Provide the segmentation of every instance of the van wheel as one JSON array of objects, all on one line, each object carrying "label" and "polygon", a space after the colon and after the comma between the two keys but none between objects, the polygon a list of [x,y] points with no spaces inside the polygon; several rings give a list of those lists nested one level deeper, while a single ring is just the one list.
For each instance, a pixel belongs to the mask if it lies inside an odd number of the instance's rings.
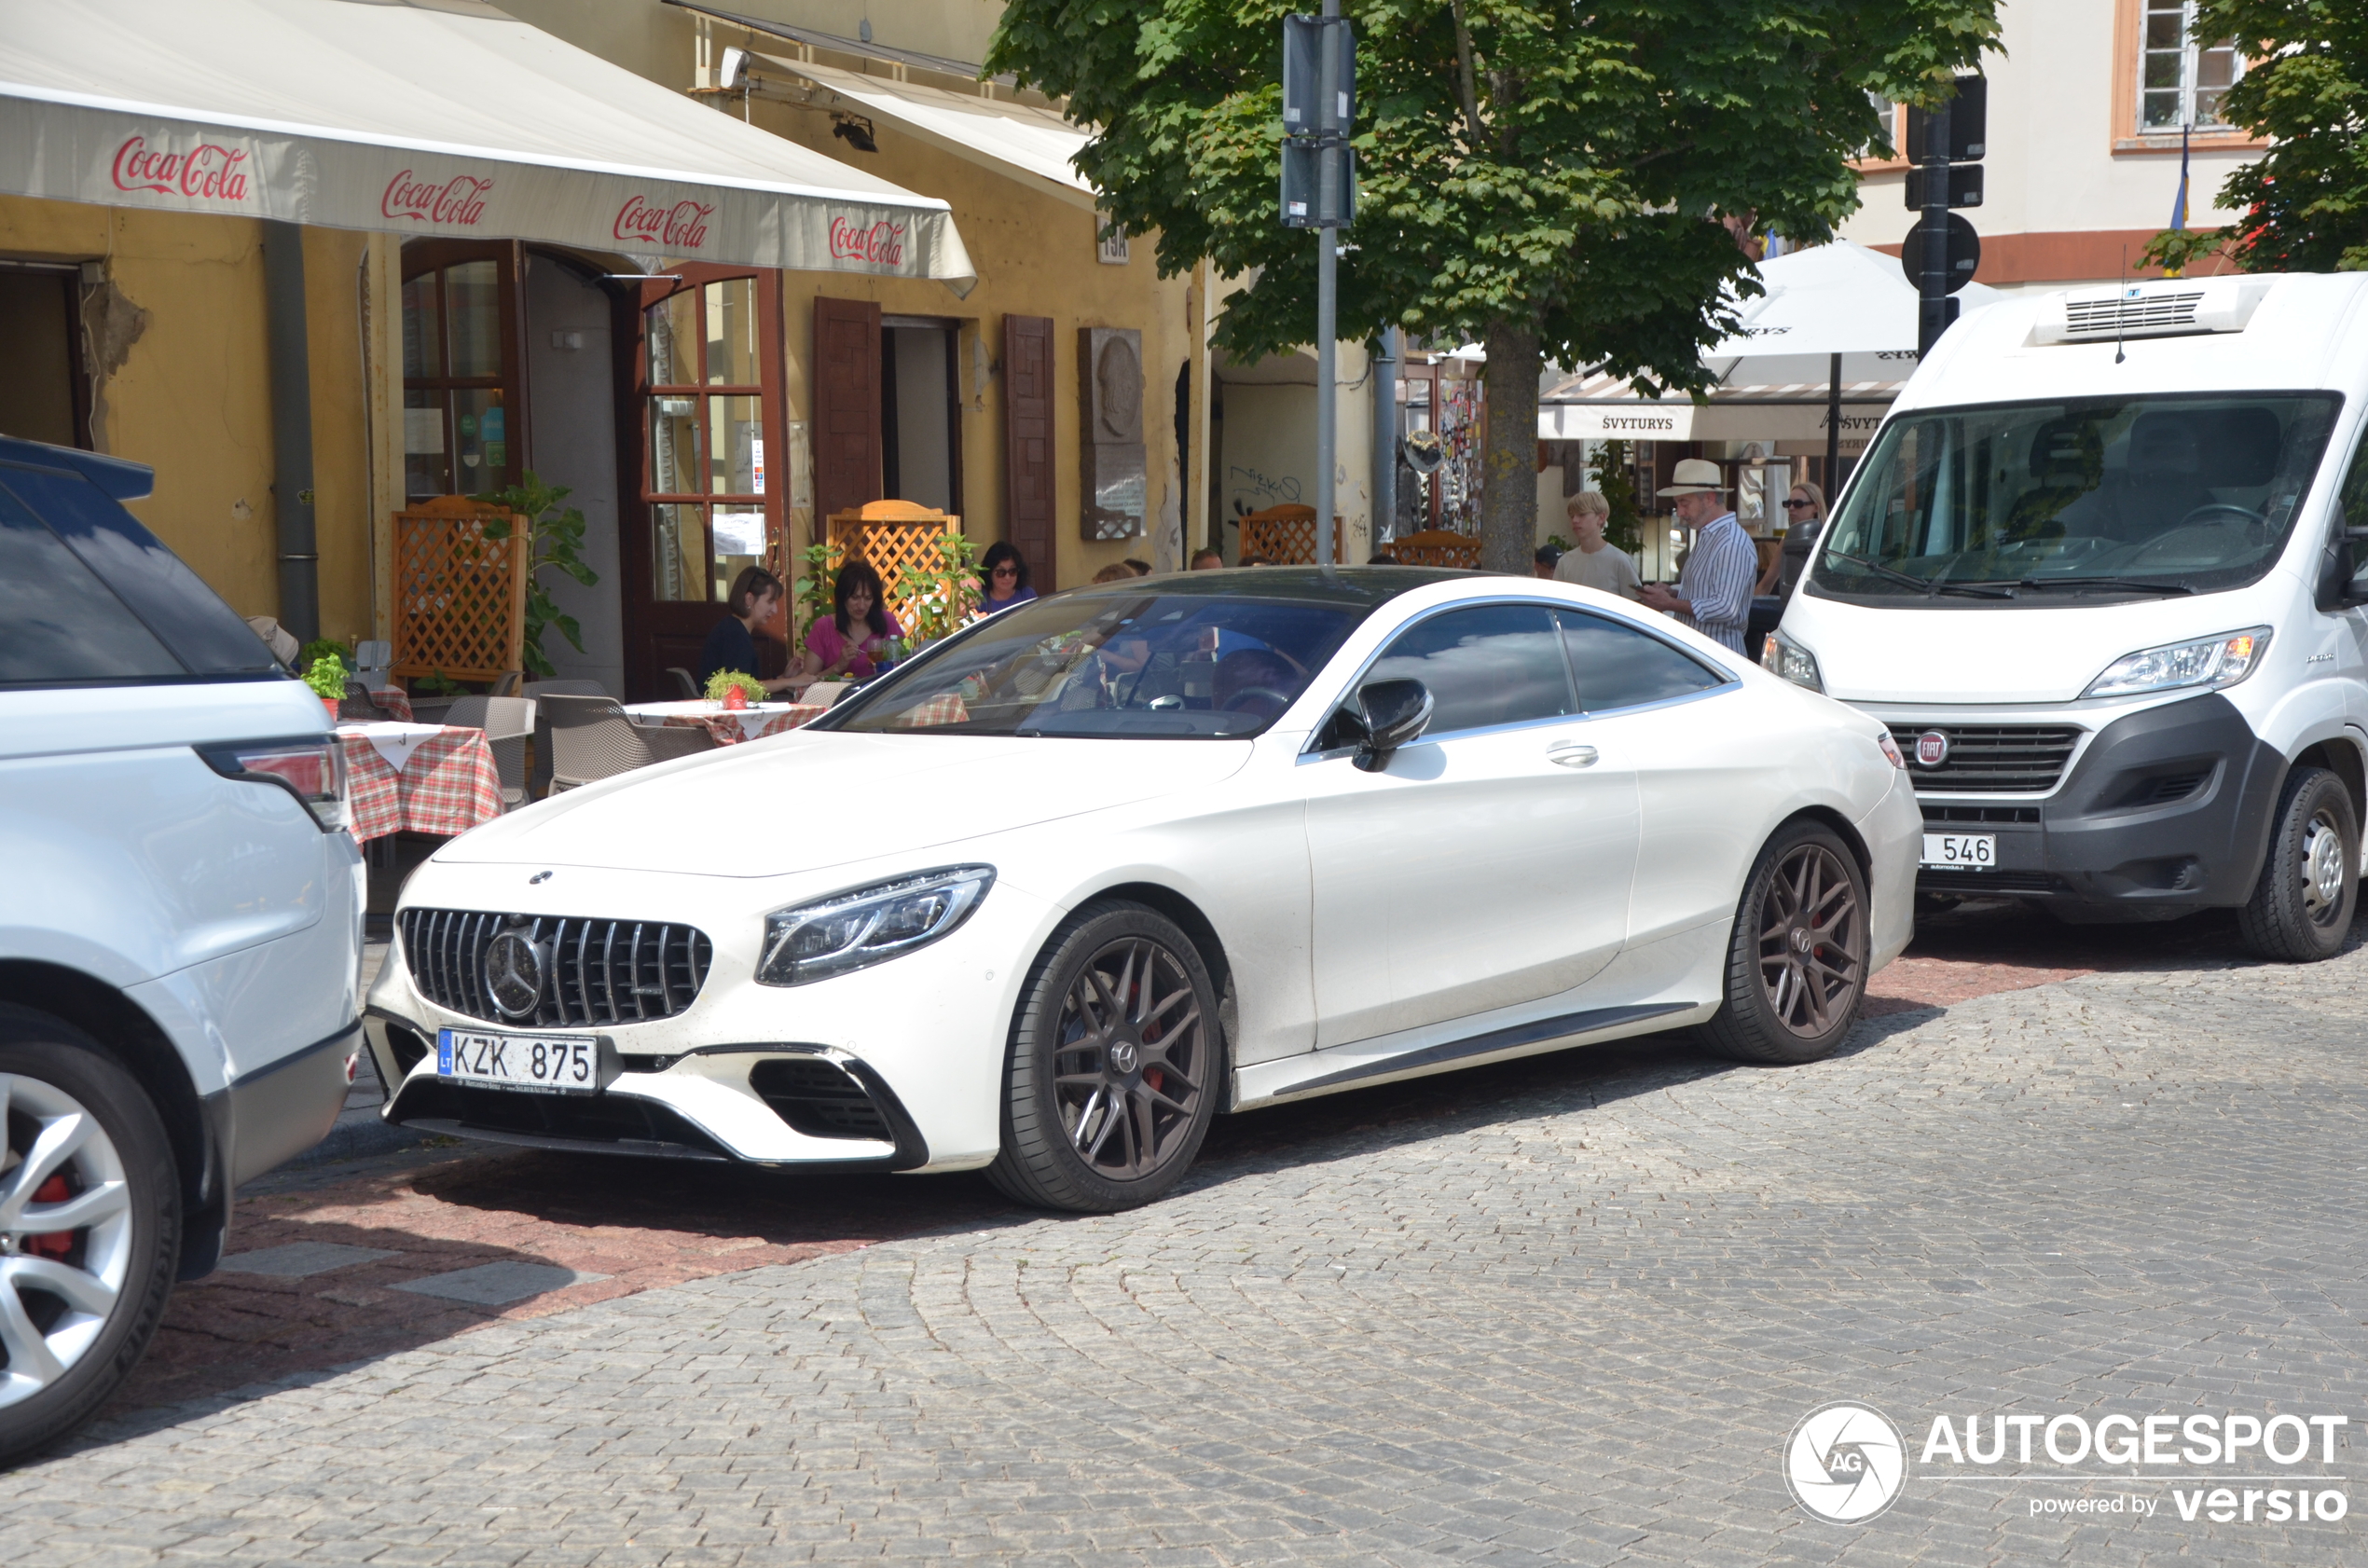
[{"label": "van wheel", "polygon": [[2239,931],[2249,950],[2265,958],[2294,963],[2321,961],[2341,952],[2348,934],[2358,897],[2359,829],[2349,793],[2334,772],[2315,767],[2295,768],[2284,783],[2273,825],[2267,857],[2252,896],[2238,913]]},{"label": "van wheel", "polygon": [[1841,1042],[1856,1020],[1865,991],[1870,946],[1865,886],[1856,859],[1836,833],[1813,820],[1798,819],[1780,830],[1765,846],[1748,879],[1732,930],[1720,1011],[1700,1028],[1706,1044],[1724,1054],[1755,1064],[1793,1065],[1823,1059]]},{"label": "van wheel", "polygon": [[172,1284],[181,1222],[178,1189],[167,1137],[153,1106],[133,1080],[84,1034],[44,1014],[0,1007],[0,1462],[66,1434],[112,1395],[141,1358],[157,1328]]},{"label": "van wheel", "polygon": [[1201,956],[1183,931],[1157,911],[1135,903],[1112,902],[1080,910],[1053,934],[1032,972],[1012,1030],[1001,1149],[985,1175],[1008,1197],[1044,1207],[1088,1213],[1112,1212],[1153,1202],[1180,1181],[1203,1142],[1223,1088],[1218,998]]}]

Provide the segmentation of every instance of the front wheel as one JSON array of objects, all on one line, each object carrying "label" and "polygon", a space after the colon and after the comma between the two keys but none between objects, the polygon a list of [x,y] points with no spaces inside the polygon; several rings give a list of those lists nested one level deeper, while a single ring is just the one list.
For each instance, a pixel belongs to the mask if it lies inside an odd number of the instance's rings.
[{"label": "front wheel", "polygon": [[179,1242],[179,1199],[169,1144],[158,1115],[136,1082],[81,1032],[39,1013],[0,1008],[0,1462],[66,1434],[110,1396],[138,1362],[158,1327],[171,1288]]},{"label": "front wheel", "polygon": [[1763,849],[1745,886],[1730,938],[1722,1008],[1700,1031],[1712,1048],[1739,1060],[1765,1064],[1801,1064],[1827,1056],[1850,1031],[1863,1000],[1869,959],[1866,891],[1855,856],[1833,831],[1812,820],[1797,819],[1780,830]]},{"label": "front wheel", "polygon": [[1001,1150],[985,1174],[998,1189],[1018,1201],[1075,1212],[1113,1212],[1155,1201],[1180,1181],[1201,1145],[1222,1091],[1222,1051],[1214,988],[1197,948],[1171,920],[1143,905],[1114,902],[1081,910],[1055,932],[1031,975],[1011,1034]]},{"label": "front wheel", "polygon": [[2339,954],[2347,936],[2358,897],[2359,830],[2349,792],[2334,772],[2313,766],[2294,769],[2284,783],[2273,822],[2268,854],[2252,896],[2238,913],[2239,934],[2251,952],[2275,962],[2317,962]]}]

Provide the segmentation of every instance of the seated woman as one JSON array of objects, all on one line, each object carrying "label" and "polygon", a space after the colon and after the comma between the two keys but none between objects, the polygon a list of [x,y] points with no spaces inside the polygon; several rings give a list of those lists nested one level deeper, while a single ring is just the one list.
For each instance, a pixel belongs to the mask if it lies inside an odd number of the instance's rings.
[{"label": "seated woman", "polygon": [[1034,599],[1039,596],[1029,585],[1029,571],[1026,561],[1010,543],[998,542],[987,548],[981,559],[983,595],[977,612],[984,617]]},{"label": "seated woman", "polygon": [[820,680],[868,679],[878,672],[877,660],[887,655],[888,640],[904,637],[904,630],[884,605],[884,586],[876,571],[866,561],[853,559],[841,568],[834,585],[834,613],[819,618],[806,631],[801,668],[794,676],[801,685]]},{"label": "seated woman", "polygon": [[[753,628],[771,620],[779,611],[785,589],[779,578],[760,566],[744,567],[735,579],[726,601],[730,613],[711,629],[702,651],[695,677],[702,687],[718,671],[735,671],[753,676],[759,666]],[[805,678],[795,670],[762,683],[768,695],[805,684]]]}]

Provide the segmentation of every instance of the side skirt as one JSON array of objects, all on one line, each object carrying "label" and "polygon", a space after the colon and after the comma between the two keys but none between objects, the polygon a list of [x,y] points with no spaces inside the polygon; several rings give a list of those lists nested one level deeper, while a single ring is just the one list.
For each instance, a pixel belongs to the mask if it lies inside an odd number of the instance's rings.
[{"label": "side skirt", "polygon": [[[1247,1108],[1469,1064],[1480,1057],[1528,1052],[1651,1031],[1650,1027],[1682,1013],[1706,1017],[1715,1010],[1714,1004],[1676,1001],[1598,1009],[1559,1015],[1361,1061],[1305,1079],[1275,1082],[1271,1066],[1321,1068],[1339,1059],[1340,1052],[1329,1051],[1270,1065],[1268,1073],[1252,1067],[1237,1077],[1236,1108]],[[1254,1075],[1268,1080],[1256,1087],[1245,1080]]]}]

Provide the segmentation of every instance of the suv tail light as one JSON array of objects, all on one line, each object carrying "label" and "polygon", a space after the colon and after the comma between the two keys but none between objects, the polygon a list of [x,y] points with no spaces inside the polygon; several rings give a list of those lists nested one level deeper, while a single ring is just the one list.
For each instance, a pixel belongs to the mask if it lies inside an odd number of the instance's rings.
[{"label": "suv tail light", "polygon": [[222,777],[285,789],[307,806],[324,832],[340,831],[348,827],[346,771],[342,749],[334,738],[302,737],[198,747],[199,754]]}]

